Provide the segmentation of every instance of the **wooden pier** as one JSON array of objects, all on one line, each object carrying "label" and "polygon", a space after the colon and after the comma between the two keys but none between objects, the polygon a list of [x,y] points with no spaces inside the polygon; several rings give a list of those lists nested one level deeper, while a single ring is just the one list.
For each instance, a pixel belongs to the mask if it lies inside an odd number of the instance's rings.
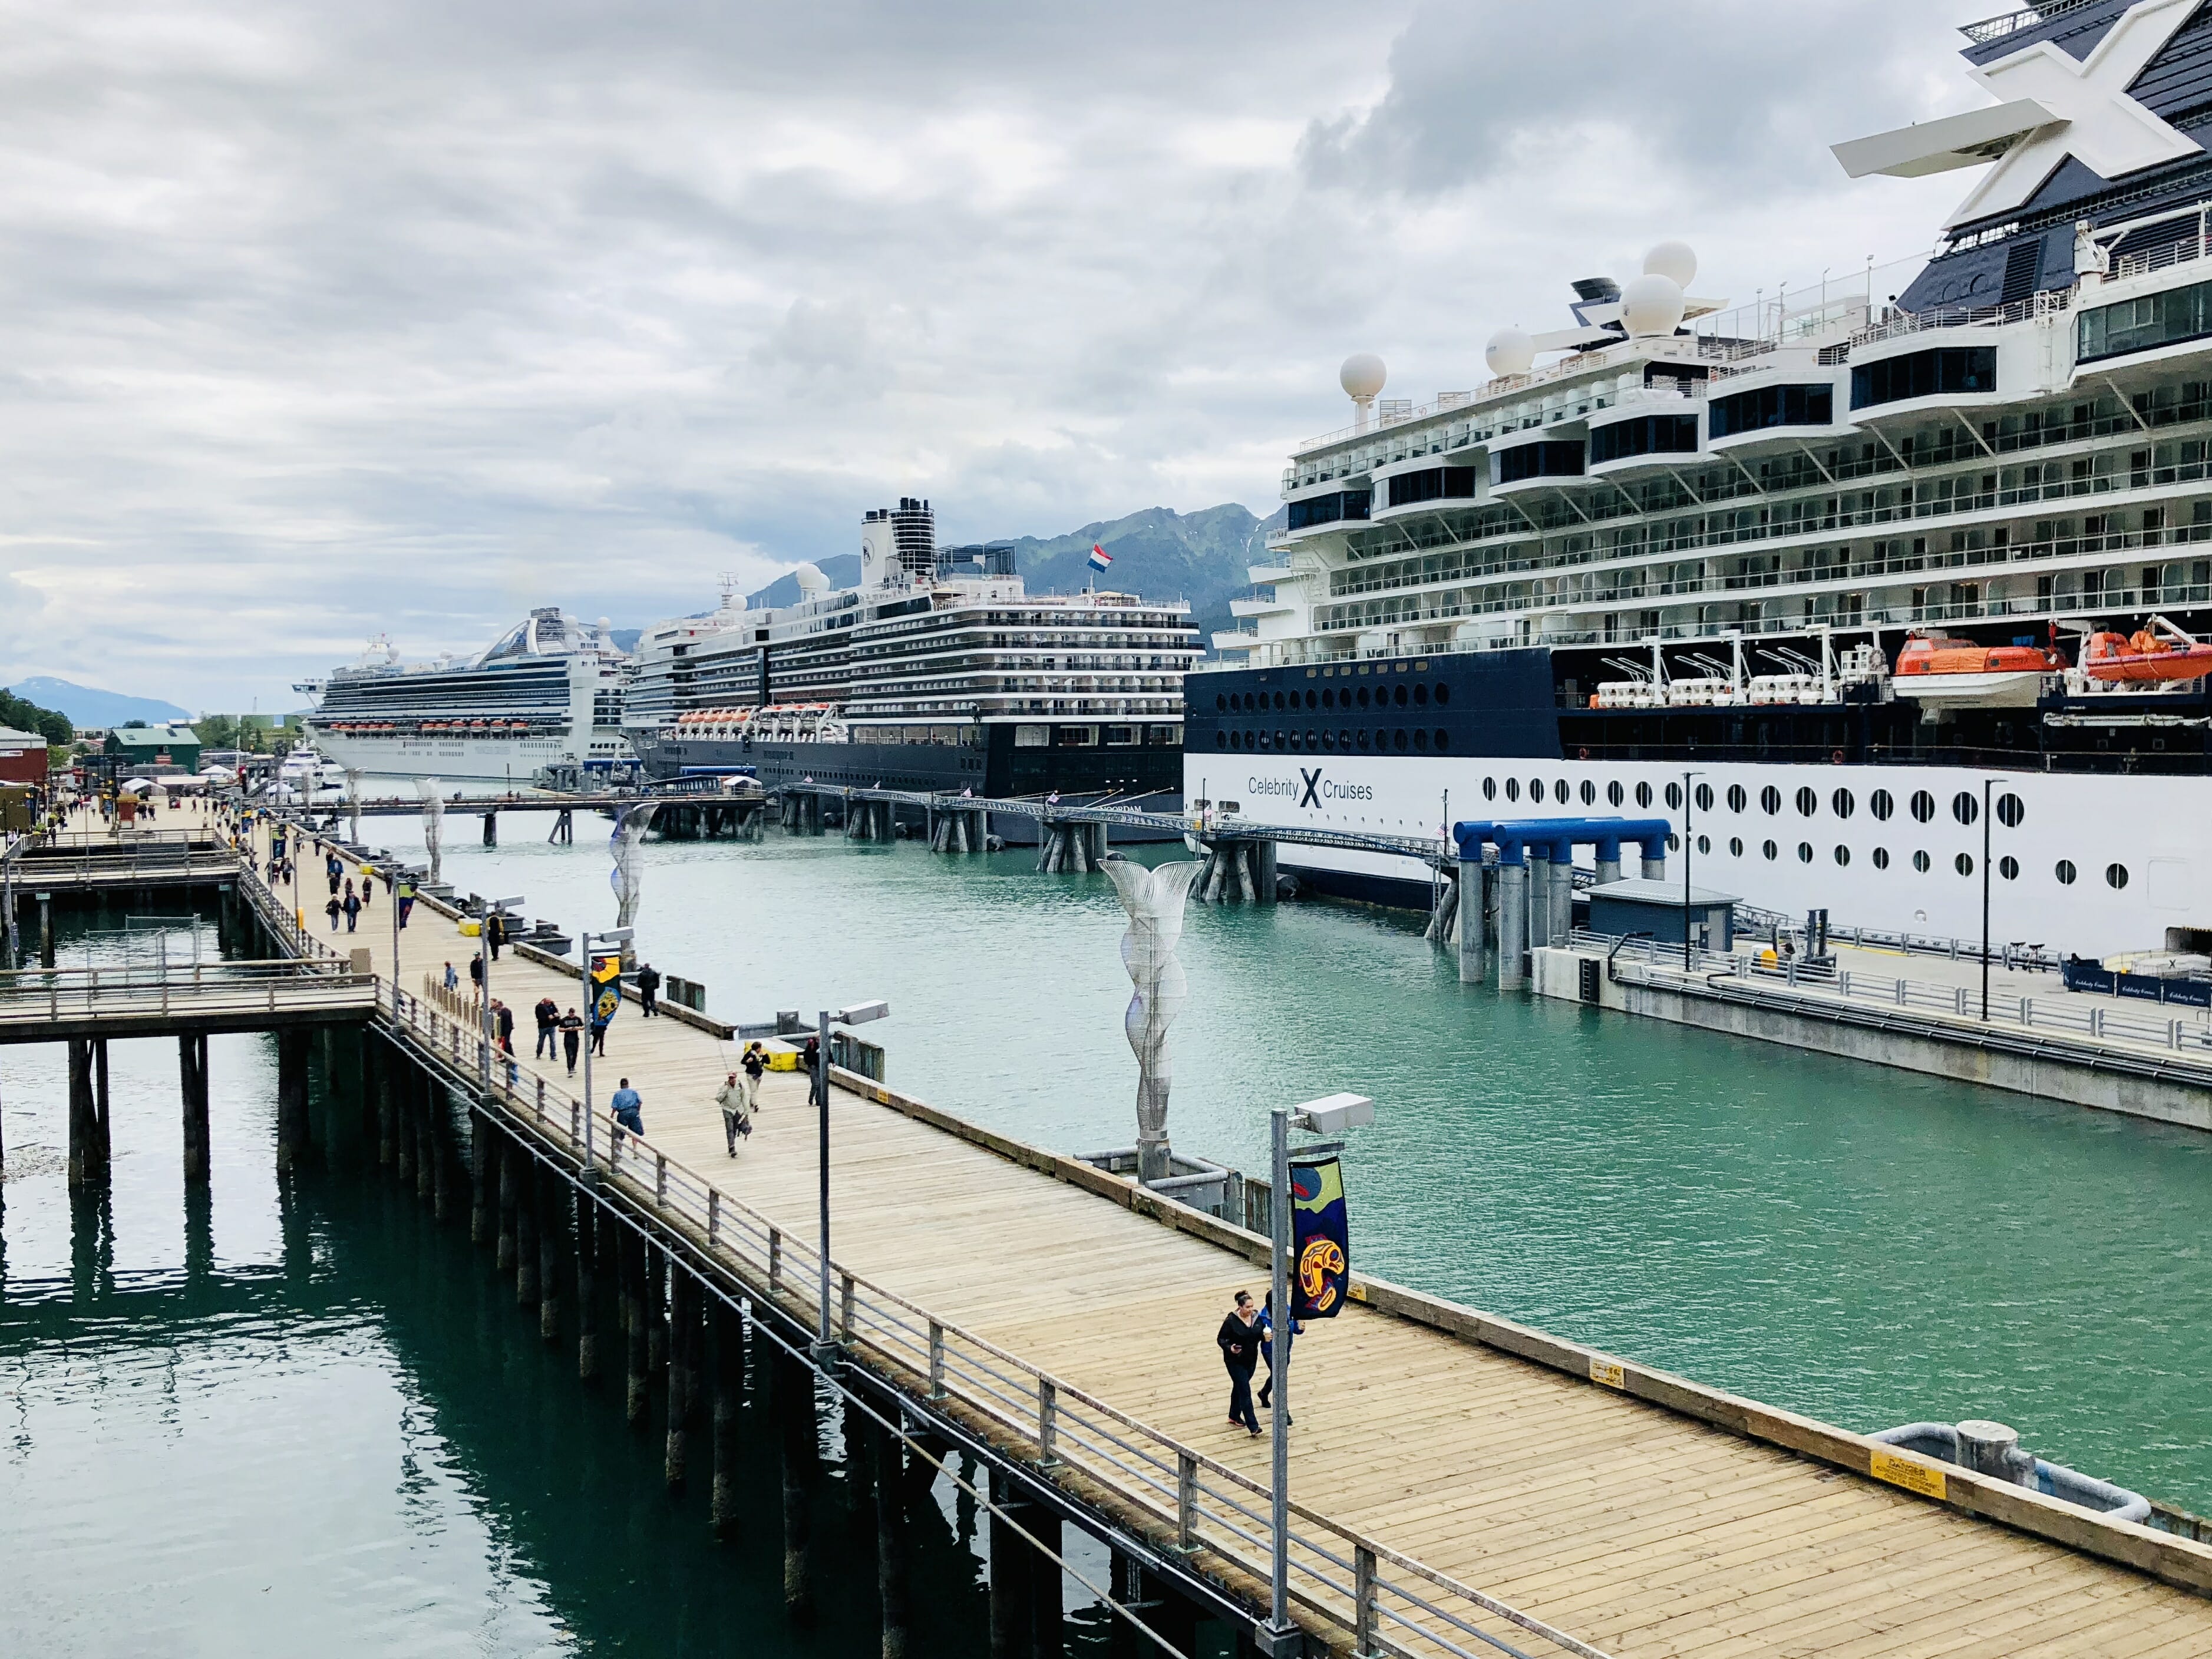
[{"label": "wooden pier", "polygon": [[[1829,1659],[2212,1654],[2212,1547],[2101,1516],[1377,1279],[1362,1279],[1344,1317],[1313,1328],[1297,1351],[1292,1585],[1306,1651],[1433,1656],[1510,1650],[1644,1658],[1817,1654]],[[919,1446],[969,1446],[994,1469],[993,1490],[1048,1544],[1064,1521],[1105,1536],[1133,1601],[1157,1589],[1253,1626],[1265,1614],[1267,1447],[1223,1422],[1225,1388],[1212,1334],[1237,1288],[1260,1288],[1264,1240],[1081,1163],[961,1121],[907,1094],[839,1073],[830,1103],[833,1376]],[[582,1170],[586,1114],[562,1063],[530,1058],[530,1008],[542,995],[580,1006],[577,975],[509,952],[493,967],[489,991],[517,1011],[517,1055],[499,1058],[470,1144],[475,1224],[535,1308],[552,1286],[617,1276],[629,1335],[578,1331],[580,1368],[623,1366],[635,1415],[664,1377],[674,1479],[694,1407],[721,1387],[722,1310],[741,1299],[782,1355],[771,1368],[784,1389],[817,1321],[817,1120],[799,1077],[769,1073],[756,1133],[729,1158],[713,1093],[736,1057],[714,1021],[619,1014],[596,1073],[595,1170]],[[476,948],[437,908],[418,904],[396,958],[382,894],[356,933],[337,936],[383,980],[376,1028],[395,1054],[451,1091],[476,1091],[477,1031],[422,993],[425,977]],[[288,948],[313,957],[331,946],[247,876],[247,894]],[[603,1100],[623,1075],[642,1093],[646,1136],[612,1141]],[[787,1463],[786,1543],[804,1588],[805,1459]],[[544,1182],[579,1193],[573,1263],[554,1255]],[[388,1059],[374,1060],[389,1122],[416,1122]],[[1172,1650],[1189,1652],[1187,1626],[1154,1621]],[[994,1637],[1002,1588],[994,1551]]]}]

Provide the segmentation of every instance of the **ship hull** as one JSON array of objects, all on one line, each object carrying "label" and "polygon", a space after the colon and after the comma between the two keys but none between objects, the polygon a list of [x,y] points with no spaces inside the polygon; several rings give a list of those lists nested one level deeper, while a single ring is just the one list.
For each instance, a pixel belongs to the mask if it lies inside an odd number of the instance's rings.
[{"label": "ship hull", "polygon": [[438,778],[442,781],[526,788],[546,767],[574,763],[572,745],[556,738],[446,738],[410,736],[370,737],[313,729],[311,732],[316,749],[339,767],[372,776]]}]

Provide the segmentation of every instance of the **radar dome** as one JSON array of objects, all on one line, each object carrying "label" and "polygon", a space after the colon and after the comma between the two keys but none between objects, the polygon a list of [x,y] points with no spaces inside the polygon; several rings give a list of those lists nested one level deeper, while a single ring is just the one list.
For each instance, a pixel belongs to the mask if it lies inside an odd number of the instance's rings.
[{"label": "radar dome", "polygon": [[802,593],[812,594],[827,591],[830,586],[829,580],[816,565],[810,562],[799,565],[793,574]]},{"label": "radar dome", "polygon": [[1647,252],[1644,258],[1643,270],[1645,274],[1664,276],[1686,292],[1698,270],[1698,260],[1692,249],[1686,243],[1677,240],[1668,240],[1657,244]]},{"label": "radar dome", "polygon": [[1499,330],[1492,336],[1486,347],[1485,356],[1486,365],[1493,375],[1504,377],[1527,374],[1534,366],[1535,348],[1532,337],[1521,328],[1510,326]]},{"label": "radar dome", "polygon": [[1379,357],[1370,353],[1357,353],[1346,359],[1340,371],[1340,386],[1346,394],[1356,400],[1371,399],[1379,394],[1386,381],[1386,367]]},{"label": "radar dome", "polygon": [[1620,301],[1620,319],[1632,337],[1671,336],[1681,323],[1686,308],[1683,289],[1670,276],[1650,272],[1634,279],[1623,288]]}]

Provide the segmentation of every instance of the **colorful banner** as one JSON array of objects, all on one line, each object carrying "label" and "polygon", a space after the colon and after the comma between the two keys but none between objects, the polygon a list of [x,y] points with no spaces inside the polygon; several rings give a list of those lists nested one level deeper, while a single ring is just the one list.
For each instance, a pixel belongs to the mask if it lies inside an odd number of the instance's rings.
[{"label": "colorful banner", "polygon": [[1334,1318],[1341,1310],[1348,1292],[1349,1261],[1348,1220],[1340,1160],[1333,1156],[1290,1164],[1291,1185],[1293,1195],[1291,1306],[1295,1319]]},{"label": "colorful banner", "polygon": [[591,959],[590,975],[593,986],[589,1016],[590,1029],[595,1033],[601,1031],[610,1024],[621,1006],[620,957],[618,953],[594,954]]}]

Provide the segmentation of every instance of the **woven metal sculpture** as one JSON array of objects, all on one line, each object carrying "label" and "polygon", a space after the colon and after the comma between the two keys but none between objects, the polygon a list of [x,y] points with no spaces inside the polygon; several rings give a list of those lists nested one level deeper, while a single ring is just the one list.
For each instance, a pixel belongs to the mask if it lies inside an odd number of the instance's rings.
[{"label": "woven metal sculpture", "polygon": [[428,883],[434,884],[441,881],[441,860],[444,807],[440,781],[435,778],[416,778],[416,786],[422,802],[423,839],[428,862]]},{"label": "woven metal sculpture", "polygon": [[1102,866],[1115,884],[1129,920],[1121,946],[1123,963],[1135,988],[1124,1018],[1125,1032],[1139,1066],[1137,1101],[1139,1179],[1147,1182],[1164,1178],[1170,1170],[1166,1123],[1171,1072],[1166,1045],[1167,1031],[1187,998],[1188,981],[1175,953],[1182,929],[1187,896],[1202,866],[1195,861],[1177,861],[1151,868],[1115,856]]}]

